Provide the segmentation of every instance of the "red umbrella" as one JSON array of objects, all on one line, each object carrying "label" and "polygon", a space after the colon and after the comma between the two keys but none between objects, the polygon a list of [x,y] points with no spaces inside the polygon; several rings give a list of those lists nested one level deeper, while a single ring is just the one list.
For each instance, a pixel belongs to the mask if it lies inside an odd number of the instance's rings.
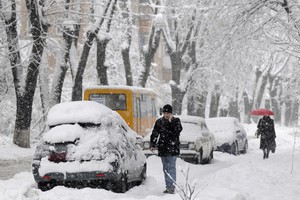
[{"label": "red umbrella", "polygon": [[255,109],[257,110],[253,110],[249,113],[252,115],[260,115],[267,116],[274,115],[274,114],[271,110],[263,109]]}]

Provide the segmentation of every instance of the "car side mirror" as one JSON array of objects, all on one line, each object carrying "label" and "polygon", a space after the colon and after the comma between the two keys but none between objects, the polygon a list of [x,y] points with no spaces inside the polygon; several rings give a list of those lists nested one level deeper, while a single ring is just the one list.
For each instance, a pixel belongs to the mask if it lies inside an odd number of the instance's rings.
[{"label": "car side mirror", "polygon": [[203,131],[202,134],[204,136],[209,136],[209,131]]},{"label": "car side mirror", "polygon": [[136,144],[140,144],[141,146],[143,139],[141,136],[137,136],[136,139]]},{"label": "car side mirror", "polygon": [[151,128],[146,128],[145,130],[146,134],[149,134],[151,132]]}]

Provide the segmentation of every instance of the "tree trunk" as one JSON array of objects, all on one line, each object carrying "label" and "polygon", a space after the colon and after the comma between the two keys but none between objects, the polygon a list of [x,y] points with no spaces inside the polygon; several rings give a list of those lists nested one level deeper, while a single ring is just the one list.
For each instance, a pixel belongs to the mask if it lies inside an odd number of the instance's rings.
[{"label": "tree trunk", "polygon": [[201,117],[205,118],[205,112],[206,104],[207,92],[205,91],[196,96],[192,95],[188,97],[188,115],[198,116]]},{"label": "tree trunk", "polygon": [[256,101],[256,105],[253,105],[253,109],[259,109],[261,106],[262,101],[264,92],[268,81],[268,76],[264,75],[266,76],[262,76],[262,80],[257,96],[255,103]]},{"label": "tree trunk", "polygon": [[197,108],[196,102],[197,104],[196,99],[197,98],[193,95],[190,95],[186,98],[188,98],[187,105],[187,114],[192,116],[196,116],[196,108],[197,110],[196,106]]},{"label": "tree trunk", "polygon": [[173,114],[178,115],[180,115],[182,112],[182,103],[185,92],[181,92],[181,90],[176,86],[171,85],[172,97]]},{"label": "tree trunk", "polygon": [[169,54],[171,59],[172,71],[172,81],[174,81],[175,82],[171,84],[172,98],[172,100],[173,110],[175,114],[181,114],[182,110],[182,102],[184,95],[186,91],[181,91],[179,87],[178,87],[180,84],[180,74],[182,63],[182,59],[181,61],[182,56],[180,52],[173,52]]},{"label": "tree trunk", "polygon": [[[98,74],[99,81],[101,85],[108,85],[107,68],[107,66],[105,66],[106,52],[107,45],[110,40],[111,39],[101,39],[97,38],[97,65],[96,67]],[[109,18],[106,24],[107,25],[106,32],[109,33],[114,12],[116,8],[116,6],[117,0],[115,0],[113,4],[112,8],[110,12]]]},{"label": "tree trunk", "polygon": [[[49,74],[48,64],[44,63],[41,66],[40,72],[38,78],[38,82],[40,93],[41,106],[42,116],[37,122],[37,126],[38,124],[40,128],[39,131],[40,132],[44,131],[46,128],[46,115],[50,106],[50,94],[49,85],[50,81]],[[33,126],[32,128],[34,128]]]},{"label": "tree trunk", "polygon": [[291,105],[291,111],[289,116],[288,117],[288,121],[287,125],[290,126],[297,126],[298,124],[299,108],[299,104],[298,100],[294,100]]},{"label": "tree trunk", "polygon": [[78,66],[77,72],[76,72],[73,86],[72,91],[72,101],[78,101],[82,99],[82,86],[83,76],[86,65],[88,58],[89,53],[93,43],[96,33],[89,31],[87,33],[87,39],[84,44],[83,49]]},{"label": "tree trunk", "polygon": [[[76,73],[74,79],[74,83],[72,89],[72,101],[77,101],[82,99],[82,86],[84,70],[85,70],[88,58],[89,53],[95,38],[99,31],[103,23],[105,18],[103,17],[100,21],[98,25],[95,30],[91,31],[92,30],[88,30],[86,34],[86,41],[85,41],[81,55]],[[105,8],[103,16],[106,16],[106,15],[109,10],[111,3],[116,4],[117,0],[113,1],[108,1]]]},{"label": "tree trunk", "polygon": [[[239,107],[238,100],[238,93],[236,93],[236,97],[231,99],[229,103],[228,114],[228,116],[233,117],[240,119]],[[235,90],[238,91],[238,90],[239,89]]]},{"label": "tree trunk", "polygon": [[243,93],[244,107],[245,116],[243,117],[245,117],[244,120],[245,123],[249,123],[251,122],[250,118],[250,114],[249,114],[251,111],[253,102],[249,99],[248,94],[244,91]]},{"label": "tree trunk", "polygon": [[[140,76],[139,79],[139,84],[143,87],[145,87],[150,73],[151,64],[153,60],[155,54],[159,46],[160,36],[160,32],[162,31],[156,31],[153,25],[152,30],[153,33],[149,36],[151,37],[149,43],[147,52],[144,53],[144,70]],[[152,42],[154,39],[154,44],[152,44]]]},{"label": "tree trunk", "polygon": [[215,88],[213,92],[212,91],[210,106],[210,110],[209,117],[217,117],[219,105],[220,99],[220,89],[219,85],[215,85]]},{"label": "tree trunk", "polygon": [[[156,30],[155,26],[152,25],[151,30],[151,32],[149,36],[148,48],[146,52],[143,52],[144,60],[144,70],[141,74],[139,78],[139,85],[143,87],[145,87],[150,73],[151,64],[153,60],[155,54],[159,46],[161,31],[162,30]],[[160,3],[160,1],[156,1],[156,6],[154,11],[154,15],[156,15],[158,12],[158,6]]]},{"label": "tree trunk", "polygon": [[121,51],[124,65],[125,71],[126,85],[131,86],[133,86],[133,82],[131,66],[130,59],[130,51],[131,41],[131,37],[132,36],[128,35],[128,46]]},{"label": "tree trunk", "polygon": [[261,77],[263,72],[259,69],[256,69],[255,74],[255,81],[252,95],[253,99],[252,101],[251,110],[254,109],[258,108],[256,107],[257,103],[257,93],[259,80]]},{"label": "tree trunk", "polygon": [[67,31],[63,33],[63,35],[64,43],[65,47],[63,60],[61,64],[57,70],[56,70],[52,87],[51,98],[50,105],[51,107],[61,102],[61,97],[63,85],[66,73],[70,65],[70,51],[72,44],[72,35],[75,34],[71,31]]},{"label": "tree trunk", "polygon": [[275,113],[274,117],[274,121],[277,123],[281,121],[280,117],[279,103],[278,98],[278,89],[277,89],[280,85],[280,80],[279,78],[275,78],[270,76],[269,78],[270,84],[270,93],[271,105],[270,109]]},{"label": "tree trunk", "polygon": [[13,143],[20,147],[29,148],[30,148],[30,130],[31,120],[32,106],[33,98],[32,96],[31,98],[29,94],[26,94],[26,96],[18,97],[17,100],[17,107],[15,125],[13,140]]},{"label": "tree trunk", "polygon": [[12,12],[10,20],[5,20],[5,28],[7,36],[10,64],[11,64],[17,102],[17,106],[13,143],[21,147],[28,148],[30,147],[30,129],[32,113],[32,109],[33,99],[36,87],[39,71],[39,67],[43,53],[44,48],[45,44],[45,36],[48,29],[48,25],[41,24],[41,22],[38,10],[39,6],[43,6],[42,2],[38,6],[36,1],[32,1],[26,0],[26,4],[32,28],[30,30],[32,35],[33,43],[26,76],[25,77],[24,86],[20,84],[21,80],[23,76],[20,53],[20,49],[18,47],[18,34],[17,29],[16,8],[16,4],[15,0],[12,0],[11,5]]},{"label": "tree trunk", "polygon": [[97,63],[96,70],[97,68],[98,78],[101,86],[102,85],[108,85],[107,70],[107,66],[105,66],[106,52],[106,48],[109,41],[109,39],[101,40],[97,39]]}]

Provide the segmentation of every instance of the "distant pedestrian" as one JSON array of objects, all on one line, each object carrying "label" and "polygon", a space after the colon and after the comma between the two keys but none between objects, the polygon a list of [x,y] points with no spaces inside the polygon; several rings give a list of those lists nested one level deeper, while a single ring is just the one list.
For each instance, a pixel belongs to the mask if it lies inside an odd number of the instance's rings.
[{"label": "distant pedestrian", "polygon": [[179,148],[180,142],[179,138],[180,136],[180,132],[182,131],[182,127],[180,119],[173,116],[172,113],[172,106],[168,104],[163,107],[163,117],[156,120],[151,136],[150,141],[151,148],[152,152],[157,146],[158,150],[158,156],[160,156],[162,161],[166,189],[164,193],[174,194],[175,190],[176,176],[176,159],[180,152]]},{"label": "distant pedestrian", "polygon": [[262,116],[264,117],[260,119],[257,126],[258,130],[258,134],[260,135],[260,149],[264,150],[263,151],[263,159],[267,159],[269,157],[269,153],[271,150],[273,154],[274,152],[275,154],[276,144],[275,140],[276,136],[274,124],[274,121],[268,116]]}]

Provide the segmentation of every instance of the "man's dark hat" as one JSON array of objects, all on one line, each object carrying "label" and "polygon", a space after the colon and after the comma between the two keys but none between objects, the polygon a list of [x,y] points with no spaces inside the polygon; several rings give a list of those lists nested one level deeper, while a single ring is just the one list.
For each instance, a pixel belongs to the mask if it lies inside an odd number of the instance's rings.
[{"label": "man's dark hat", "polygon": [[163,112],[172,113],[172,106],[168,104],[167,103],[164,107],[163,105]]}]

